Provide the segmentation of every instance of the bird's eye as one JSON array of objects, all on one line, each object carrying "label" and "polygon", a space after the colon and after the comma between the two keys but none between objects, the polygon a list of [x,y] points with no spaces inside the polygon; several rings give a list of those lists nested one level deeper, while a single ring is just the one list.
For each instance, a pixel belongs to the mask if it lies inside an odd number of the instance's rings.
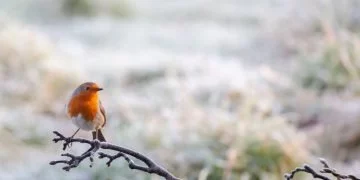
[{"label": "bird's eye", "polygon": [[87,92],[90,88],[91,87],[86,87]]}]

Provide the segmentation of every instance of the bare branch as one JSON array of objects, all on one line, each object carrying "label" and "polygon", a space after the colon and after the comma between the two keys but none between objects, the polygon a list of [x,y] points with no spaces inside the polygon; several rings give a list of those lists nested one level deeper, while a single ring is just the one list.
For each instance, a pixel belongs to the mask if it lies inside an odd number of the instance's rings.
[{"label": "bare branch", "polygon": [[356,180],[360,180],[360,179],[356,177],[353,175],[342,175],[336,172],[336,169],[330,167],[327,162],[323,159],[320,159],[320,162],[323,164],[324,168],[319,172],[326,174],[330,174],[339,179],[347,179]]},{"label": "bare branch", "polygon": [[325,180],[330,180],[331,178],[325,176],[320,174],[329,174],[335,177],[339,180],[341,179],[360,180],[360,179],[356,177],[353,175],[344,175],[337,173],[335,169],[331,168],[328,164],[324,159],[320,159],[320,161],[324,167],[318,172],[317,173],[314,169],[307,165],[303,165],[303,167],[299,167],[295,169],[291,172],[287,174],[284,175],[284,176],[286,180],[290,180],[294,178],[295,174],[299,172],[304,172],[312,175],[314,179],[315,178]]},{"label": "bare branch", "polygon": [[289,174],[285,174],[285,178],[286,180],[290,180],[294,178],[295,174],[299,172],[305,172],[310,174],[314,177],[312,178],[316,178],[324,180],[330,180],[330,178],[325,177],[318,173],[313,169],[309,166],[305,164],[305,165],[302,166],[304,167],[299,167],[294,170],[290,173]]},{"label": "bare branch", "polygon": [[[100,159],[108,158],[107,166],[110,166],[113,161],[118,158],[123,157],[128,163],[129,169],[134,169],[146,172],[151,174],[153,173],[163,177],[167,180],[180,180],[165,169],[157,164],[149,158],[139,153],[129,149],[111,144],[106,142],[101,142],[97,140],[92,141],[84,139],[76,138],[68,138],[56,131],[53,132],[57,137],[52,140],[56,143],[62,141],[63,141],[63,151],[70,145],[75,142],[88,144],[90,147],[87,151],[80,156],[76,156],[68,153],[60,155],[65,156],[70,158],[70,160],[65,160],[51,161],[50,165],[62,164],[66,164],[66,166],[62,168],[67,171],[78,166],[84,159],[89,158],[92,163],[93,159],[93,154],[102,149],[112,150],[118,153],[114,155],[111,155],[101,152],[98,153]],[[133,160],[128,157],[131,156],[143,162],[147,166],[143,166],[135,164]]]},{"label": "bare branch", "polygon": [[100,159],[107,158],[109,159],[107,163],[106,162],[107,166],[110,166],[113,160],[117,159],[118,158],[126,156],[125,154],[120,152],[118,154],[111,156],[113,155],[109,155],[102,152],[99,152],[99,157]]}]

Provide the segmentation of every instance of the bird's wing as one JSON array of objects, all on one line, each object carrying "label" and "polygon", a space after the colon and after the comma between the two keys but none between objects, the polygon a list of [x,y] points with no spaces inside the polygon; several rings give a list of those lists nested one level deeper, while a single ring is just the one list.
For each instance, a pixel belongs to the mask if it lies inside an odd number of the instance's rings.
[{"label": "bird's wing", "polygon": [[68,102],[64,105],[64,109],[63,109],[65,113],[68,118],[71,118],[70,114],[69,116],[68,108],[70,101],[73,96],[73,95],[70,96],[69,94],[66,98],[66,102]]},{"label": "bird's wing", "polygon": [[103,128],[106,123],[106,116],[104,107],[102,105],[101,101],[99,101],[100,111],[104,118],[104,123],[102,126]]}]

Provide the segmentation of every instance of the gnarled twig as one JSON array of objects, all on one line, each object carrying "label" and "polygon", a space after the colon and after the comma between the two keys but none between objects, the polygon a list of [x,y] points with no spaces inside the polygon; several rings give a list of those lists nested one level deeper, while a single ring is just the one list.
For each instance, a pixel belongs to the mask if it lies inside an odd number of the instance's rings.
[{"label": "gnarled twig", "polygon": [[[106,142],[101,142],[97,140],[91,141],[93,140],[89,140],[78,138],[68,138],[56,131],[53,132],[57,137],[52,140],[56,143],[62,141],[64,142],[63,147],[64,151],[71,144],[76,142],[80,143],[84,143],[90,145],[90,148],[84,153],[80,156],[76,156],[68,153],[60,155],[65,156],[70,158],[70,160],[65,160],[51,161],[49,165],[54,165],[63,163],[68,165],[62,168],[67,171],[73,168],[76,168],[85,158],[90,158],[91,163],[93,160],[93,154],[102,149],[112,150],[118,153],[114,155],[111,155],[101,152],[98,153],[100,159],[105,158],[109,159],[106,165],[110,166],[113,161],[118,158],[123,157],[128,163],[130,169],[135,169],[149,173],[153,173],[163,177],[167,180],[180,180],[165,169],[158,165],[149,158],[139,153],[129,149],[111,144]],[[136,165],[135,162],[128,157],[131,156],[145,163],[146,166]]]},{"label": "gnarled twig", "polygon": [[328,164],[324,159],[320,159],[321,164],[322,163],[324,167],[318,172],[306,164],[302,166],[304,167],[299,167],[295,169],[291,172],[287,174],[284,176],[286,180],[290,180],[294,178],[295,174],[299,172],[304,172],[312,175],[314,179],[315,178],[324,180],[328,180],[332,179],[321,174],[329,174],[335,177],[340,180],[341,179],[360,180],[360,179],[356,177],[353,175],[344,175],[337,173],[335,169],[331,168]]}]

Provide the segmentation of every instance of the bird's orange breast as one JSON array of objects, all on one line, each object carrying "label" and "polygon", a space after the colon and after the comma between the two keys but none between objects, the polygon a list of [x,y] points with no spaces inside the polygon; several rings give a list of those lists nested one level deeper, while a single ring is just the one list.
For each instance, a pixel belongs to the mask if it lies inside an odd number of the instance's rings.
[{"label": "bird's orange breast", "polygon": [[76,117],[80,114],[85,120],[90,121],[94,120],[98,112],[99,106],[99,102],[98,95],[96,94],[82,94],[72,97],[68,105],[68,113],[70,117]]}]

